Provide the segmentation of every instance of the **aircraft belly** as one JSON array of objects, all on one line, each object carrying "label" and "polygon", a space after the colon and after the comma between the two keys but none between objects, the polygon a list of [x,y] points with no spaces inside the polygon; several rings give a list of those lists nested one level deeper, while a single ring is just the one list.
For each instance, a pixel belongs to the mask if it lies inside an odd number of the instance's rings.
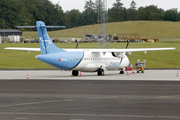
[{"label": "aircraft belly", "polygon": [[94,63],[90,60],[82,60],[79,65],[75,68],[73,69],[85,72],[94,72],[100,67],[96,65],[98,64],[96,63]]}]

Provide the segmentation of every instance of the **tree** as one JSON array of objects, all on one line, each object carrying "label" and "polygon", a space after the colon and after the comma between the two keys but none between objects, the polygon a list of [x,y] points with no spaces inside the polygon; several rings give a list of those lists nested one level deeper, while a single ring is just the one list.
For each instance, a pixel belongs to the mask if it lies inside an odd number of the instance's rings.
[{"label": "tree", "polygon": [[157,6],[151,5],[150,6],[142,7],[141,6],[138,10],[138,19],[141,20],[163,20],[164,12],[164,10],[162,9],[157,8]]},{"label": "tree", "polygon": [[137,20],[138,19],[136,7],[136,3],[133,1],[135,0],[133,0],[130,5],[130,7],[127,11],[127,17],[128,15],[127,19],[130,20]]},{"label": "tree", "polygon": [[83,14],[84,20],[86,21],[85,25],[95,24],[97,20],[97,15],[96,17],[97,14],[95,12],[95,3],[91,0],[87,1],[86,1],[85,5],[84,9],[85,7],[85,9],[82,14]]},{"label": "tree", "polygon": [[169,21],[176,21],[177,19],[177,17],[178,13],[177,8],[172,9],[168,10],[167,10],[164,15],[164,20]]},{"label": "tree", "polygon": [[71,26],[72,27],[77,27],[81,25],[80,21],[81,17],[81,14],[79,10],[74,9],[72,10],[67,12],[66,14],[69,18]]},{"label": "tree", "polygon": [[125,17],[125,11],[126,11],[123,6],[123,3],[119,2],[122,0],[116,0],[116,3],[114,3],[112,8],[108,10],[109,21],[112,22],[124,21],[125,20],[124,15]]}]

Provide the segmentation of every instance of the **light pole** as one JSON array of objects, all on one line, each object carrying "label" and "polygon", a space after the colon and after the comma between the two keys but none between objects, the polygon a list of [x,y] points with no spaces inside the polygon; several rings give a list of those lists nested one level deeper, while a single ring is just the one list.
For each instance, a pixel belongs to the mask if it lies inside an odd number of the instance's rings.
[{"label": "light pole", "polygon": [[3,18],[3,23],[4,35],[4,41],[5,39],[5,22]]}]

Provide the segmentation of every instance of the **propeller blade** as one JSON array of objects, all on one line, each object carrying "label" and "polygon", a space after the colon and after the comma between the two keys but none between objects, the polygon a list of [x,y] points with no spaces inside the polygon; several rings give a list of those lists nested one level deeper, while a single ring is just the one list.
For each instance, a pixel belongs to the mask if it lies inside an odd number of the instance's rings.
[{"label": "propeller blade", "polygon": [[78,43],[77,41],[76,50],[78,47],[79,41]]},{"label": "propeller blade", "polygon": [[130,41],[130,40],[127,41],[126,50],[128,48]]},{"label": "propeller blade", "polygon": [[123,58],[121,58],[120,65],[121,65]]},{"label": "propeller blade", "polygon": [[[128,48],[130,41],[130,40],[127,41],[126,50]],[[126,51],[126,55],[129,55],[127,53]]]}]

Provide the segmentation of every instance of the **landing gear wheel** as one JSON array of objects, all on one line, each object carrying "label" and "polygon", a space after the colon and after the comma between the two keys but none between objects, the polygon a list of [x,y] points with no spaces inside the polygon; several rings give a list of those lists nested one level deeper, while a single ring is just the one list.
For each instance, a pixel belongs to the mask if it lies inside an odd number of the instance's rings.
[{"label": "landing gear wheel", "polygon": [[136,72],[139,73],[139,71]]},{"label": "landing gear wheel", "polygon": [[144,71],[141,72],[144,73]]},{"label": "landing gear wheel", "polygon": [[99,76],[103,76],[102,75],[104,76],[104,70],[101,68],[99,68],[97,72],[98,77]]},{"label": "landing gear wheel", "polygon": [[124,74],[124,71],[122,69],[119,74]]},{"label": "landing gear wheel", "polygon": [[79,75],[79,71],[75,70],[73,70],[72,73],[73,76],[78,76]]}]

